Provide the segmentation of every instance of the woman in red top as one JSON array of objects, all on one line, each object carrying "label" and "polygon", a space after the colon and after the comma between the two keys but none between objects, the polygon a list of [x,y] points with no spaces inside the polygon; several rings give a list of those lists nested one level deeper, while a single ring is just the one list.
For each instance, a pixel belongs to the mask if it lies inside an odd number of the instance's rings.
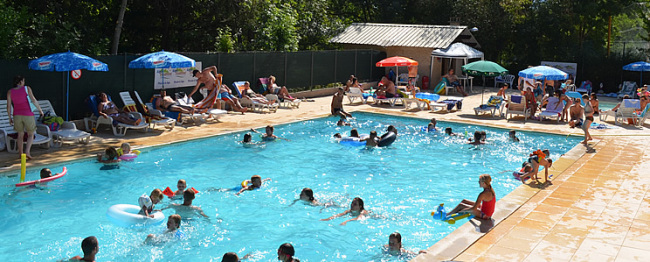
[{"label": "woman in red top", "polygon": [[479,183],[483,190],[479,195],[475,202],[467,199],[462,200],[460,204],[450,212],[447,215],[449,216],[456,213],[472,213],[475,217],[483,219],[490,219],[495,210],[496,196],[494,191],[491,185],[491,176],[488,174],[482,174],[479,178]]}]

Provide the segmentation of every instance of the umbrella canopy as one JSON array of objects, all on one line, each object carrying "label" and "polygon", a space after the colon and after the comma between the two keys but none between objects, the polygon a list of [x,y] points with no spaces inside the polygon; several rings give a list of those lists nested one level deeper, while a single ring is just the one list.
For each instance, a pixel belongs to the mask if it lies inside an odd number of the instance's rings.
[{"label": "umbrella canopy", "polygon": [[568,74],[558,69],[552,67],[544,66],[538,66],[534,67],[528,68],[519,72],[518,76],[532,79],[541,80],[564,80],[568,78]]},{"label": "umbrella canopy", "polygon": [[379,67],[408,66],[418,65],[418,62],[414,60],[405,57],[395,56],[396,57],[392,57],[384,59],[376,63],[376,66]]},{"label": "umbrella canopy", "polygon": [[637,62],[633,63],[623,66],[623,70],[630,71],[650,71],[650,63],[642,61]]},{"label": "umbrella canopy", "polygon": [[632,63],[624,66],[623,69],[627,71],[639,71],[641,76],[640,77],[640,81],[639,86],[643,86],[643,72],[646,71],[650,71],[650,63],[642,61]]},{"label": "umbrella canopy", "polygon": [[[108,66],[104,63],[87,56],[68,51],[69,52],[58,53],[45,56],[30,61],[28,65],[29,69],[45,71],[56,71],[60,72],[84,69],[92,71],[108,71]],[[69,104],[69,73],[67,74],[66,93],[66,121],[68,120],[69,114],[68,106]]]},{"label": "umbrella canopy", "polygon": [[150,69],[157,68],[172,68],[191,67],[195,65],[195,61],[192,59],[182,55],[171,52],[161,51],[144,55],[130,62],[128,68],[146,68]]},{"label": "umbrella canopy", "polygon": [[462,71],[467,74],[474,76],[484,76],[493,77],[507,74],[508,70],[504,68],[497,63],[485,60],[476,61],[462,66]]}]

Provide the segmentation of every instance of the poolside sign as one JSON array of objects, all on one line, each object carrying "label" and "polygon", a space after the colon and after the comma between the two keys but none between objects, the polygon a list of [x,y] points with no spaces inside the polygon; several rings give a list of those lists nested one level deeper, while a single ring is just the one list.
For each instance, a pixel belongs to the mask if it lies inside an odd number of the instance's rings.
[{"label": "poolside sign", "polygon": [[70,71],[70,74],[73,79],[77,80],[81,77],[82,73],[81,70],[74,70]]},{"label": "poolside sign", "polygon": [[[164,87],[165,89],[176,88],[192,86],[196,85],[197,79],[192,75],[192,71],[196,69],[201,70],[202,63],[196,60],[195,66],[191,67],[169,68],[156,68],[154,76],[154,90],[160,90]],[[153,62],[154,64],[157,62]]]}]

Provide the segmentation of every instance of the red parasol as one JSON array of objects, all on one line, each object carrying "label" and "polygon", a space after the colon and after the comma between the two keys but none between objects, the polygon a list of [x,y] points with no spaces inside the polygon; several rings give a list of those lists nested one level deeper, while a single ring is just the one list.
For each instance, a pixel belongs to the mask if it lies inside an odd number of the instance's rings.
[{"label": "red parasol", "polygon": [[378,67],[391,67],[396,66],[394,67],[403,66],[407,66],[418,65],[418,62],[414,60],[405,57],[395,56],[396,57],[392,57],[384,59],[376,63],[377,68]]}]

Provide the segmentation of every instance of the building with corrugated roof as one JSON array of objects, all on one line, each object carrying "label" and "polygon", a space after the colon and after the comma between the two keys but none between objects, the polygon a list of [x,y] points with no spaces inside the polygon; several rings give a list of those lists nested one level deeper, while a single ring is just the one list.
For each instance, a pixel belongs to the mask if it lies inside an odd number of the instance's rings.
[{"label": "building with corrugated roof", "polygon": [[418,73],[420,77],[429,75],[431,83],[438,83],[442,75],[446,74],[446,69],[453,65],[458,73],[462,64],[443,59],[433,59],[433,66],[431,56],[433,50],[448,48],[451,44],[460,42],[475,48],[480,48],[479,44],[471,33],[467,26],[453,25],[433,25],[399,24],[361,23],[353,23],[341,33],[330,40],[330,42],[342,44],[345,49],[372,49],[386,52],[387,57],[398,56],[408,57],[419,62]]}]

